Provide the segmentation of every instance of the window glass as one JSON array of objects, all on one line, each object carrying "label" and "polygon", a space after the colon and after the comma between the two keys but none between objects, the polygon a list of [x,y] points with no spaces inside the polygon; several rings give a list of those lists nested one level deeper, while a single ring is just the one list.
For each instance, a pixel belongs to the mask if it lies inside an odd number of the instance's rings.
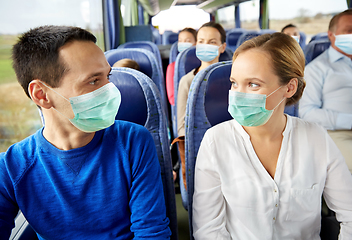
[{"label": "window glass", "polygon": [[23,139],[36,131],[42,126],[37,108],[31,100],[26,96],[21,87],[17,82],[15,74],[12,68],[11,51],[12,46],[17,40],[18,35],[33,28],[43,25],[69,25],[84,28],[92,32],[98,39],[97,44],[104,51],[104,42],[102,12],[102,0],[96,0],[33,0],[29,1],[25,0],[11,0],[1,5],[0,10],[0,109],[0,152],[5,151],[10,145]]},{"label": "window glass", "polygon": [[290,23],[296,25],[300,31],[304,32],[307,36],[307,42],[314,35],[321,32],[325,32],[328,30],[328,26],[331,19],[334,15],[347,9],[347,0],[333,0],[335,1],[327,0],[299,0],[291,1],[273,0],[269,0],[270,28],[279,31],[285,26]]}]

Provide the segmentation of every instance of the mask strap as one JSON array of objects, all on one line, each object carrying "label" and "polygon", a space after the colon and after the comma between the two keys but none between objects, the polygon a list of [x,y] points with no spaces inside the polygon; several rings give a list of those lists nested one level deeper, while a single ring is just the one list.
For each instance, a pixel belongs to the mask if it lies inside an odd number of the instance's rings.
[{"label": "mask strap", "polygon": [[283,86],[280,86],[280,87],[273,91],[273,92],[266,96],[267,98],[273,94],[281,88]]},{"label": "mask strap", "polygon": [[271,110],[273,111],[287,98],[284,97],[279,103],[279,104]]},{"label": "mask strap", "polygon": [[56,91],[52,88],[45,84],[44,82],[40,81],[43,85],[50,89],[63,98],[69,102],[71,101]]}]

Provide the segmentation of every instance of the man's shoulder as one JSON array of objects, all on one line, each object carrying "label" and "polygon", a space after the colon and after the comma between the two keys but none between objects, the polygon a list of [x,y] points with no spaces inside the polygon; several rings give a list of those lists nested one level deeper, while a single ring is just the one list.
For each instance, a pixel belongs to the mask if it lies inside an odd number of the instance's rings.
[{"label": "man's shoulder", "polygon": [[320,68],[325,66],[329,66],[331,65],[329,59],[329,53],[328,49],[326,50],[314,59],[309,63],[307,64],[306,69],[315,68]]},{"label": "man's shoulder", "polygon": [[149,137],[150,135],[149,131],[143,126],[138,124],[122,120],[115,120],[115,123],[110,127],[106,129],[106,134],[112,134],[118,138],[122,138],[127,137],[127,138],[132,137],[138,137],[144,139]]},{"label": "man's shoulder", "polygon": [[6,170],[9,174],[13,181],[16,182],[22,175],[24,173],[31,167],[36,160],[35,156],[37,152],[38,145],[36,136],[38,132],[35,134],[30,136],[19,142],[14,144],[8,148],[6,152],[0,153],[0,171]]}]

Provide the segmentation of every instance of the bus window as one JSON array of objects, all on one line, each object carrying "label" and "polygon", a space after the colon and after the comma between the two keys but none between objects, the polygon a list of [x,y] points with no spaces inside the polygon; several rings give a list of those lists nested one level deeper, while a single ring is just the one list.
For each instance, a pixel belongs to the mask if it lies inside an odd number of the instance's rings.
[{"label": "bus window", "polygon": [[166,31],[170,31],[177,32],[181,30],[186,27],[190,27],[196,29],[198,29],[203,23],[209,22],[210,18],[209,14],[203,10],[198,8],[194,5],[190,5],[186,6],[174,6],[167,10],[162,11],[158,14],[152,18],[152,25],[157,26],[161,35]]},{"label": "bus window", "polygon": [[304,32],[307,36],[307,43],[313,35],[323,32],[327,32],[329,23],[331,19],[335,14],[343,11],[347,9],[347,4],[346,0],[327,1],[315,0],[306,1],[306,0],[293,1],[269,0],[270,28],[279,31],[285,26],[291,23],[298,27],[299,31]]},{"label": "bus window", "polygon": [[24,93],[21,87],[17,82],[15,74],[12,68],[11,51],[12,46],[17,40],[17,35],[36,27],[43,25],[68,25],[81,27],[91,31],[97,38],[97,44],[104,52],[103,16],[102,18],[102,1],[90,0],[80,0],[76,1],[66,0],[54,1],[38,0],[34,2],[22,0],[10,1],[0,7],[0,93],[1,97],[0,102],[0,152],[6,151],[8,147],[14,143],[19,141],[32,134],[41,127],[41,123],[37,108],[34,104]]}]

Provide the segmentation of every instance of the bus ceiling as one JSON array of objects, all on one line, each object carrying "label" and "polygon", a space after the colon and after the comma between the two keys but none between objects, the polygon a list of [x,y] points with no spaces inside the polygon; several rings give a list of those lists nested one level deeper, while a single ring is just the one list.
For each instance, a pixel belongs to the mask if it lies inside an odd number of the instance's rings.
[{"label": "bus ceiling", "polygon": [[163,10],[166,10],[173,6],[186,5],[195,5],[199,8],[204,10],[210,13],[215,11],[220,8],[231,5],[237,5],[243,2],[249,1],[251,0],[195,0],[139,0],[139,2],[142,6],[145,11],[151,16],[154,16]]}]

